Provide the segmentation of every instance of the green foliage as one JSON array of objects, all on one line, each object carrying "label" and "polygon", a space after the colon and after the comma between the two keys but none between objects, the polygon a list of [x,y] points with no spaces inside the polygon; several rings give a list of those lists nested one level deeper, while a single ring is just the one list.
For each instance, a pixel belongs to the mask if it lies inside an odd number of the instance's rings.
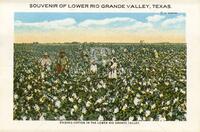
[{"label": "green foliage", "polygon": [[[42,45],[14,44],[14,119],[17,120],[30,120],[28,119],[38,120],[42,117],[47,120],[98,120],[102,116],[104,120],[155,120],[170,120],[168,121],[179,120],[181,121],[186,120],[186,46],[176,44],[162,45],[150,44],[152,45],[126,44],[78,44]],[[90,62],[91,58],[90,53],[90,49],[100,47],[108,48],[116,51],[113,53],[108,55],[103,59],[111,60],[114,56],[117,60],[118,66],[117,70],[118,78],[112,80],[108,78],[108,66],[104,67],[99,62],[98,67],[98,72],[94,75],[89,72]],[[44,52],[48,52],[52,61],[55,62],[61,49],[66,51],[69,62],[69,69],[60,74],[56,74],[55,69],[55,63],[52,64],[51,71],[43,71],[38,64],[38,60],[42,56]],[[44,72],[45,77],[41,79],[41,72]],[[60,105],[56,106],[56,103],[60,103]]]}]

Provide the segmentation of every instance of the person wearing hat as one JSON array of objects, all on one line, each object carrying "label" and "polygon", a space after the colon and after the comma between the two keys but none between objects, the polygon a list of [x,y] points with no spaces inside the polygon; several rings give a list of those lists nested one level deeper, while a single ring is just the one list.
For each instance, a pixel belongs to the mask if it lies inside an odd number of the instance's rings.
[{"label": "person wearing hat", "polygon": [[61,50],[59,53],[59,55],[57,61],[56,67],[56,71],[58,74],[63,72],[64,70],[68,68],[68,58],[67,58],[64,50]]},{"label": "person wearing hat", "polygon": [[112,58],[111,63],[110,61],[110,65],[108,77],[110,79],[117,79],[117,65],[116,58]]},{"label": "person wearing hat", "polygon": [[40,66],[45,70],[50,70],[50,69],[52,62],[50,58],[49,57],[48,53],[46,52],[45,52],[42,57],[39,61]]}]

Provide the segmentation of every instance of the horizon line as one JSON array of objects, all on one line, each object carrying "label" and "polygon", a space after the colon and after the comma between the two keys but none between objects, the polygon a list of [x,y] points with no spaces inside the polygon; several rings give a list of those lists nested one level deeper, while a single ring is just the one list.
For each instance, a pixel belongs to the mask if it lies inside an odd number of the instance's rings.
[{"label": "horizon line", "polygon": [[76,41],[70,42],[39,42],[35,41],[37,42],[14,42],[14,44],[102,44],[106,43],[111,44],[118,44],[122,43],[127,44],[156,44],[160,43],[165,44],[186,44],[186,42],[80,42]]}]

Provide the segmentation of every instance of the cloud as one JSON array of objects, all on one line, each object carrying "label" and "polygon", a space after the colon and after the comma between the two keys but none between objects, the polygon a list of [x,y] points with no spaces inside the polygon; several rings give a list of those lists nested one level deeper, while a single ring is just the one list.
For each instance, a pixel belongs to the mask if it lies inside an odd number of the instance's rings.
[{"label": "cloud", "polygon": [[154,16],[149,16],[146,18],[148,22],[157,22],[165,18],[165,16],[159,15],[152,15]]},{"label": "cloud", "polygon": [[131,25],[123,27],[120,27],[116,29],[120,31],[126,30],[124,31],[133,31],[138,32],[139,31],[143,32],[151,30],[153,30],[153,25],[150,23],[146,23],[139,21],[137,21]]},{"label": "cloud", "polygon": [[[73,31],[78,33],[81,31],[83,31],[87,33],[100,32],[114,32],[118,33],[125,32],[134,32],[138,33],[143,32],[149,33],[147,32],[153,33],[163,31],[168,31],[173,29],[176,30],[184,28],[182,24],[184,23],[185,19],[184,15],[180,15],[176,17],[165,19],[165,16],[157,15],[153,15],[145,18],[147,20],[146,22],[134,19],[135,18],[125,17],[117,17],[101,19],[88,19],[81,21],[77,21],[73,18],[67,18],[59,20],[55,20],[38,22],[29,22],[15,21],[15,31],[22,32],[27,33],[25,32],[34,31],[38,32],[55,31]],[[158,22],[159,20],[159,23],[155,26],[154,22]]]},{"label": "cloud", "polygon": [[144,31],[145,29],[145,31],[153,28],[153,25],[151,23],[147,23],[136,20],[132,18],[126,17],[116,17],[114,18],[108,18],[99,20],[91,19],[86,20],[79,23],[78,25],[81,29],[81,27],[89,29],[90,28],[94,28],[95,26],[95,30],[98,29],[105,29],[109,30],[112,29],[112,31],[138,31],[142,29]]},{"label": "cloud", "polygon": [[52,29],[57,29],[69,27],[75,25],[76,23],[75,19],[71,18],[65,18],[67,19],[58,20],[48,21],[36,22],[32,23],[28,23],[20,21],[15,21],[15,26],[17,27],[21,27],[25,28],[24,27],[34,28],[38,29],[36,28]]},{"label": "cloud", "polygon": [[169,28],[170,26],[173,27],[181,27],[179,25],[183,24],[185,21],[185,16],[181,15],[178,16],[174,18],[170,18],[162,22],[161,25],[162,27]]},{"label": "cloud", "polygon": [[119,22],[125,23],[130,22],[128,23],[133,22],[136,20],[128,17],[116,17],[114,18],[108,18],[100,20],[89,19],[84,21],[80,23],[79,24],[80,27],[84,27],[97,26],[104,26],[114,23],[121,23]]}]

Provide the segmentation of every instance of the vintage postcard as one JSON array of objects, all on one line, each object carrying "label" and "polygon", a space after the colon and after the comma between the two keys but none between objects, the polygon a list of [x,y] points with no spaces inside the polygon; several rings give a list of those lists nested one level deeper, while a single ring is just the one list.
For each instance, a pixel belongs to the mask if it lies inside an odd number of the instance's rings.
[{"label": "vintage postcard", "polygon": [[156,121],[163,120],[172,121],[176,120],[185,121],[187,112],[186,105],[186,54],[185,31],[185,14],[181,13],[171,14],[147,13],[33,13],[15,13],[15,17],[14,70],[14,105],[13,116],[14,120],[101,120],[115,121],[120,120],[139,121],[143,120],[148,121]]},{"label": "vintage postcard", "polygon": [[198,82],[200,78],[199,64],[199,33],[200,21],[199,12],[200,3],[196,1],[190,4],[181,4],[178,2],[168,2],[163,3],[159,2],[120,2],[116,3],[112,2],[68,2],[64,1],[52,2],[43,1],[39,2],[28,1],[14,2],[4,2],[0,3],[0,17],[3,24],[0,34],[1,51],[0,68],[1,75],[0,79],[1,83],[0,97],[1,124],[0,131],[42,131],[49,130],[64,131],[68,130],[73,131],[131,131],[135,130],[142,131],[171,131],[196,132],[200,130],[198,112],[200,109],[198,103],[199,95]]}]

